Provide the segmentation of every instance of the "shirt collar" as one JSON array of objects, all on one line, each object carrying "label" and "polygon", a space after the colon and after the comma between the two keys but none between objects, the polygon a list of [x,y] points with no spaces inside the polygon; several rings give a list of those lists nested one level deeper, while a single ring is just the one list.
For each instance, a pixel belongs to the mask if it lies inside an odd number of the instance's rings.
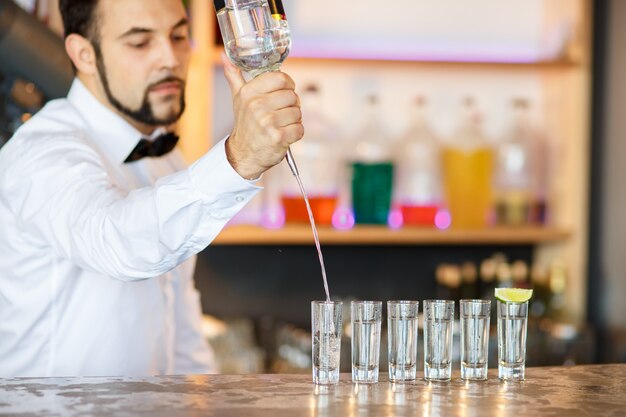
[{"label": "shirt collar", "polygon": [[[102,150],[115,162],[122,164],[144,135],[125,120],[97,100],[78,78],[75,78],[68,94],[67,98],[88,126],[92,138],[98,146]],[[148,137],[151,139],[165,132],[165,128],[158,128]]]}]

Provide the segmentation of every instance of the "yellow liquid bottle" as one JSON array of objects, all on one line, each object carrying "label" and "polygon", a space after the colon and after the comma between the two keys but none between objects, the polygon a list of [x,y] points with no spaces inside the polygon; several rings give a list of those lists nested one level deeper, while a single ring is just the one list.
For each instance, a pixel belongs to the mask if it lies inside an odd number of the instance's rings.
[{"label": "yellow liquid bottle", "polygon": [[492,187],[491,183],[493,168],[493,154],[491,149],[485,148],[466,151],[461,149],[447,148],[443,152],[444,181],[448,206],[452,221],[451,226],[457,228],[479,228],[487,226],[492,205]]},{"label": "yellow liquid bottle", "polygon": [[485,139],[480,128],[478,117],[473,107],[473,101],[466,99],[464,112],[465,116],[451,144],[443,149],[442,156],[444,183],[445,191],[448,207],[451,217],[451,226],[455,228],[482,228],[489,225],[491,212],[493,207],[493,188],[492,184],[494,160],[493,151]]}]

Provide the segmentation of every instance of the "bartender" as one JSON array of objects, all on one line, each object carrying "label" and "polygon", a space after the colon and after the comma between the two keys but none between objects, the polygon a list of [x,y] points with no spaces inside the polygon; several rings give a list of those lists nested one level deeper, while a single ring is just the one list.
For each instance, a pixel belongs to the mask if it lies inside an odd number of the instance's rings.
[{"label": "bartender", "polygon": [[209,348],[200,331],[201,308],[193,280],[196,254],[208,246],[224,226],[261,188],[254,184],[263,172],[283,160],[289,145],[304,136],[299,103],[293,80],[282,72],[266,73],[246,83],[238,69],[225,61],[225,74],[231,89],[235,123],[233,132],[187,169],[175,147],[176,138],[169,130],[185,110],[184,91],[190,55],[189,22],[181,0],[60,0],[60,8],[65,28],[65,47],[75,69],[75,78],[66,99],[52,101],[20,128],[0,153],[0,377],[29,376],[91,376],[205,373],[216,371]]}]

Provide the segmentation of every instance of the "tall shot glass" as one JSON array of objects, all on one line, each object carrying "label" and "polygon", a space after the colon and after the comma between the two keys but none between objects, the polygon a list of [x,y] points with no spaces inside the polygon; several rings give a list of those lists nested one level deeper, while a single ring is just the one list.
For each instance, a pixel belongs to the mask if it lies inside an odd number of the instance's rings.
[{"label": "tall shot glass", "polygon": [[528,313],[528,301],[519,303],[497,301],[497,315],[498,321],[497,325],[498,337],[498,368],[499,378],[505,380],[523,380],[525,376],[525,361]]},{"label": "tall shot glass", "polygon": [[416,380],[418,331],[418,321],[419,301],[387,301],[388,315],[388,352],[389,380],[393,382]]},{"label": "tall shot glass", "polygon": [[352,353],[352,381],[358,383],[378,383],[379,368],[380,344],[382,305],[382,301],[351,301],[351,321],[352,339],[351,343]]},{"label": "tall shot glass", "polygon": [[451,375],[453,336],[454,301],[448,300],[424,300],[424,379],[430,381],[450,381]]},{"label": "tall shot glass", "polygon": [[312,374],[314,383],[322,385],[337,384],[339,379],[341,338],[342,328],[342,309],[343,303],[340,301],[311,301],[312,327]]},{"label": "tall shot glass", "polygon": [[491,301],[487,300],[460,300],[460,307],[461,337],[461,378],[465,380],[486,380],[488,376],[488,349],[490,322]]}]

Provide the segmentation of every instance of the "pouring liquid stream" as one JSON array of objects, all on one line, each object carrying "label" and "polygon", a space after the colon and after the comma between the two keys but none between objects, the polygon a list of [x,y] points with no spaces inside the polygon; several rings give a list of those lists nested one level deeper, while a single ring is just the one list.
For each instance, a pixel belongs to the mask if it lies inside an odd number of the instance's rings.
[{"label": "pouring liquid stream", "polygon": [[[260,0],[256,2],[249,0],[242,1],[236,0],[229,0],[230,3],[244,3],[237,7],[226,7],[226,0],[214,0],[217,13],[218,21],[224,42],[226,54],[231,61],[242,70],[254,77],[266,72],[279,70],[281,64],[287,56],[291,45],[290,34],[281,1],[277,0],[272,0],[267,4],[263,4]],[[331,302],[322,252],[311,206],[290,150],[287,149],[286,159],[293,174],[297,181],[304,200],[311,225],[321,268],[327,304]],[[330,336],[329,343],[333,346],[332,350],[337,350],[340,342],[335,335],[336,331],[333,321],[334,310],[326,309],[326,313],[331,316],[323,318],[326,322],[330,321]],[[250,37],[249,28],[256,28],[254,34]]]},{"label": "pouring liquid stream", "polygon": [[287,162],[293,174],[296,179],[305,203],[311,226],[320,263],[327,303],[331,301],[329,291],[323,256],[313,214],[307,195],[299,174],[290,150],[289,150],[286,157]]},{"label": "pouring liquid stream", "polygon": [[[327,303],[331,302],[322,252],[312,210],[304,187],[302,182],[294,159],[290,149],[289,148],[285,158],[291,170],[293,175],[296,179],[306,206],[311,226],[320,263]],[[338,341],[335,335],[336,330],[334,324],[332,314],[330,311],[326,311],[327,316],[324,317],[324,321],[330,324],[330,337],[327,342],[331,351],[336,350]]]},{"label": "pouring liquid stream", "polygon": [[[264,40],[263,45],[268,44],[268,49],[264,51],[265,55],[273,57],[272,62],[264,60],[251,61],[246,64],[244,57],[241,56],[243,52],[247,52],[245,49],[241,50],[226,48],[227,55],[234,64],[252,76],[256,77],[266,72],[273,71],[278,71],[283,61],[287,55],[289,42],[284,39],[288,39],[288,30],[286,31],[284,26],[279,26],[279,40],[273,39],[271,31],[265,31],[260,39]],[[292,154],[289,148],[286,155],[287,162],[293,174],[297,181],[306,206],[315,241],[321,268],[327,302],[331,302],[327,281],[326,273],[317,230],[309,201]],[[225,19],[223,23],[220,19],[220,28],[222,24],[229,25],[229,21]],[[235,11],[229,10],[227,14],[229,15]],[[237,42],[231,41],[230,43],[237,45]],[[257,56],[253,54],[247,54],[251,56]],[[281,53],[275,52],[280,49]],[[280,46],[283,48],[276,48]]]},{"label": "pouring liquid stream", "polygon": [[[305,203],[314,238],[320,264],[326,298],[327,302],[331,302],[325,267],[318,234],[309,200],[302,182],[294,159],[290,149],[289,148],[285,157],[285,158],[293,175],[296,179],[301,193]],[[273,67],[269,67],[261,68],[256,71],[255,77],[265,72],[278,70],[280,64]]]}]

